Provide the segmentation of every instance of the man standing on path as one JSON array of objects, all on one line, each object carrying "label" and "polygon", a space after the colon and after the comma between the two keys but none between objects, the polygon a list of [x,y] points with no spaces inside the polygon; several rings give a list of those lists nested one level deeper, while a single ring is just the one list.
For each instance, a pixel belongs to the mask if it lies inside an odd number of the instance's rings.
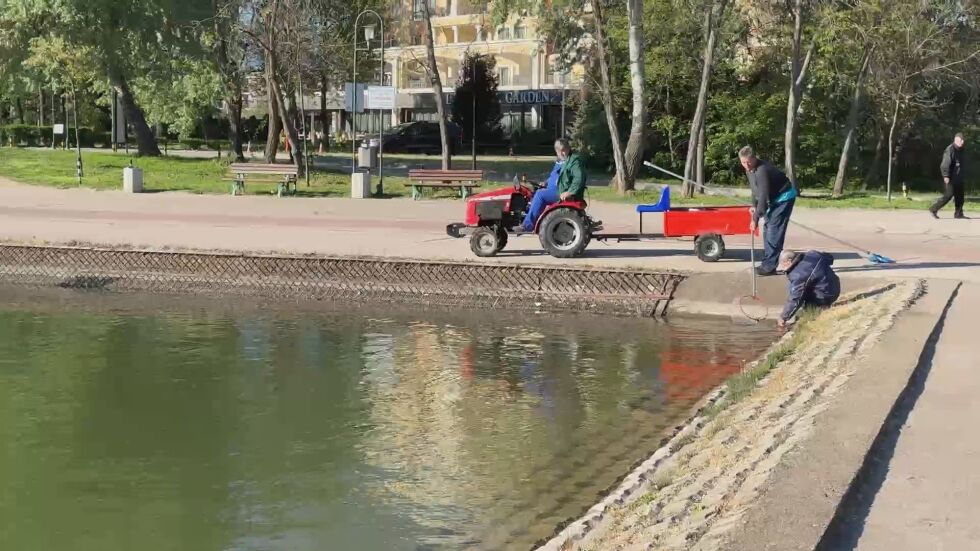
[{"label": "man standing on path", "polygon": [[940,166],[940,170],[944,181],[944,194],[929,210],[933,217],[938,219],[938,213],[952,198],[954,201],[954,218],[959,219],[966,218],[963,212],[964,200],[964,150],[965,140],[962,133],[957,133],[952,144],[945,149]]},{"label": "man standing on path", "polygon": [[784,245],[786,233],[797,195],[795,186],[784,173],[765,161],[758,158],[751,146],[745,146],[739,152],[739,159],[747,175],[753,198],[752,218],[750,229],[754,232],[759,225],[760,221],[764,221],[764,255],[760,264],[756,269],[758,275],[763,276],[776,274],[779,257]]}]

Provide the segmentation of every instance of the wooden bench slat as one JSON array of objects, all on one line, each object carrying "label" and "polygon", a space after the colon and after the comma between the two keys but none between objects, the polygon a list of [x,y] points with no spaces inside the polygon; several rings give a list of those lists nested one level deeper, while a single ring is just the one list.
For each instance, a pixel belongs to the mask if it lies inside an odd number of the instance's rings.
[{"label": "wooden bench slat", "polygon": [[418,178],[439,177],[460,178],[479,179],[483,179],[483,173],[444,172],[432,173],[426,173],[410,172],[409,177],[413,179]]},{"label": "wooden bench slat", "polygon": [[480,184],[476,183],[469,183],[471,184],[463,183],[447,183],[443,182],[441,183],[429,183],[424,185],[423,187],[451,187],[455,188],[464,187],[471,188],[480,187]]},{"label": "wooden bench slat", "polygon": [[481,171],[417,171],[411,170],[408,174],[418,176],[460,176],[482,178],[484,173]]},{"label": "wooden bench slat", "polygon": [[469,191],[480,186],[484,176],[484,170],[461,169],[457,170],[427,169],[411,169],[409,173],[409,179],[413,181],[412,186],[413,199],[421,198],[423,188],[458,188],[462,197],[466,198]]},{"label": "wooden bench slat", "polygon": [[247,170],[242,169],[238,170],[231,170],[230,172],[238,174],[273,174],[294,175],[298,174],[298,171],[269,170]]},{"label": "wooden bench slat", "polygon": [[244,194],[244,187],[246,182],[257,183],[273,183],[278,184],[278,194],[281,198],[284,191],[289,193],[289,185],[293,184],[293,190],[295,194],[299,170],[295,165],[275,164],[232,163],[228,169],[230,177],[224,179],[232,181],[232,195],[236,195],[239,190]]}]

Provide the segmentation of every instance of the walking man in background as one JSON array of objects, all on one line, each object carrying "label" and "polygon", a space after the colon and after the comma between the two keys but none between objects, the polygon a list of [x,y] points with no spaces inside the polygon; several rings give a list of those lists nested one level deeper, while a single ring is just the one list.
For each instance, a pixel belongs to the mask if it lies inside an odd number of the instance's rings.
[{"label": "walking man in background", "polygon": [[964,150],[965,140],[962,133],[957,133],[952,144],[945,149],[940,166],[940,170],[944,181],[944,194],[930,209],[932,216],[938,220],[938,213],[952,198],[954,201],[954,218],[959,219],[966,218],[963,212],[964,200]]},{"label": "walking man in background", "polygon": [[767,162],[758,158],[751,146],[745,146],[739,152],[740,163],[745,170],[752,193],[753,204],[750,228],[753,233],[759,225],[760,221],[764,221],[763,239],[764,243],[764,255],[760,264],[756,269],[758,275],[763,276],[776,274],[780,254],[784,245],[786,233],[797,195],[795,186],[784,173]]}]

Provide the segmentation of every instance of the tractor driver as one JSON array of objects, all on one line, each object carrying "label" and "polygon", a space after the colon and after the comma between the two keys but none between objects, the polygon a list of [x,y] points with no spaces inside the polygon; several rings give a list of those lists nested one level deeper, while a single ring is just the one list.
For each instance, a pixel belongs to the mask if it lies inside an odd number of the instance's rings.
[{"label": "tractor driver", "polygon": [[547,187],[537,191],[534,195],[522,225],[519,229],[526,232],[533,232],[535,225],[547,206],[561,201],[572,200],[583,200],[587,179],[581,158],[578,154],[572,153],[570,144],[565,138],[555,141],[555,150],[558,159],[549,179]]}]

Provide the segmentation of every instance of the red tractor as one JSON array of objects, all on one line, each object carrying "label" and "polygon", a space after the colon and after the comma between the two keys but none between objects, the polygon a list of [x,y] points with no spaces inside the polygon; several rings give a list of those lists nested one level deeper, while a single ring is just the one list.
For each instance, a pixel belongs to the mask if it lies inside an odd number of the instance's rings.
[{"label": "red tractor", "polygon": [[[537,222],[533,232],[537,234],[544,250],[554,257],[569,258],[581,255],[593,240],[623,242],[673,238],[694,238],[694,253],[704,262],[714,262],[723,258],[726,249],[723,235],[750,235],[751,214],[748,206],[690,207],[671,207],[670,187],[664,187],[658,204],[636,205],[639,216],[639,233],[601,233],[602,223],[594,220],[586,213],[586,201],[563,201],[548,206]],[[519,235],[527,233],[519,230],[535,191],[531,186],[516,180],[513,186],[472,196],[466,200],[466,222],[447,225],[447,234],[455,238],[469,237],[471,249],[478,257],[494,256],[506,247],[509,235]],[[662,213],[664,230],[660,233],[645,233],[643,227],[643,214]]]},{"label": "red tractor", "polygon": [[[509,235],[519,235],[531,233],[519,230],[537,187],[533,183],[521,182],[515,178],[513,186],[470,196],[466,202],[466,222],[447,225],[447,235],[458,238],[469,236],[471,250],[479,257],[492,257],[505,248]],[[549,205],[537,221],[533,233],[538,235],[541,245],[550,255],[560,258],[569,258],[581,255],[588,246],[594,233],[602,229],[601,222],[594,221],[586,213],[587,202],[578,200],[567,200]]]}]

